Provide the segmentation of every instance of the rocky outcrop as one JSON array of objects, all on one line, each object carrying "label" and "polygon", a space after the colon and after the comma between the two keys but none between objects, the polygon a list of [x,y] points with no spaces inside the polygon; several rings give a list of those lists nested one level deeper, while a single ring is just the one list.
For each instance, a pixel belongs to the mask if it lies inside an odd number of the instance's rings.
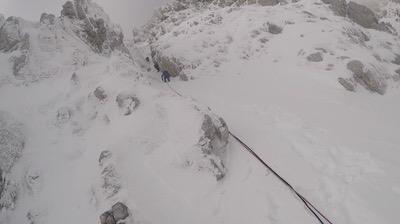
[{"label": "rocky outcrop", "polygon": [[28,50],[29,48],[29,35],[25,33],[21,30],[21,24],[22,20],[16,17],[9,17],[0,28],[0,51],[7,52],[13,51],[19,49],[24,50]]},{"label": "rocky outcrop", "polygon": [[373,92],[376,92],[382,95],[385,94],[387,85],[386,84],[384,80],[377,74],[365,68],[364,64],[361,61],[355,60],[351,61],[347,64],[347,69],[351,71],[353,73],[353,77],[356,82],[363,86],[367,89]]},{"label": "rocky outcrop", "polygon": [[315,52],[317,53],[313,53],[307,56],[307,60],[311,62],[319,62],[323,61],[323,54],[320,52]]},{"label": "rocky outcrop", "polygon": [[217,180],[221,180],[226,174],[226,170],[223,161],[223,157],[225,153],[227,144],[228,144],[229,132],[226,122],[221,118],[213,114],[205,114],[203,118],[202,125],[201,129],[203,134],[200,139],[198,144],[201,150],[204,155],[204,158],[208,159],[209,163],[209,170],[213,173]]},{"label": "rocky outcrop", "polygon": [[112,23],[101,7],[89,0],[75,0],[73,1],[67,1],[63,6],[61,13],[62,18],[67,18],[71,20],[74,25],[80,27],[80,29],[74,29],[75,33],[83,40],[87,43],[97,52],[107,54],[115,50],[118,50],[128,54],[128,51],[124,44],[124,36],[121,28],[118,26]]},{"label": "rocky outcrop", "polygon": [[185,67],[183,63],[182,63],[176,58],[172,56],[168,56],[153,48],[151,54],[153,61],[154,62],[158,65],[160,70],[163,71],[168,71],[171,76],[174,77],[179,77],[183,80],[187,80],[187,76],[185,75],[183,71]]},{"label": "rocky outcrop", "polygon": [[131,94],[119,94],[116,99],[118,106],[123,114],[124,115],[126,116],[131,115],[134,110],[138,107],[140,103],[139,99],[135,96]]},{"label": "rocky outcrop", "polygon": [[46,13],[43,13],[40,18],[40,22],[41,24],[54,25],[55,23],[56,18],[55,15]]},{"label": "rocky outcrop", "polygon": [[0,111],[0,210],[3,208],[10,208],[14,205],[17,195],[17,189],[15,184],[10,180],[6,178],[7,175],[11,170],[18,159],[22,156],[22,152],[25,146],[25,140],[21,132],[21,125],[13,119],[10,115]]},{"label": "rocky outcrop", "polygon": [[112,206],[111,210],[104,212],[100,217],[100,223],[103,224],[113,224],[120,223],[120,221],[125,220],[129,215],[129,211],[128,207],[124,204],[120,202],[118,202]]},{"label": "rocky outcrop", "polygon": [[0,14],[0,28],[1,28],[5,21],[5,19],[4,15]]},{"label": "rocky outcrop", "polygon": [[107,150],[101,152],[99,159],[99,165],[101,169],[101,182],[102,182],[101,186],[106,197],[107,198],[109,198],[115,195],[121,190],[122,186],[120,182],[120,179],[115,167],[113,160],[113,156],[111,152]]},{"label": "rocky outcrop", "polygon": [[105,91],[102,87],[97,87],[94,91],[93,93],[96,98],[100,101],[105,101],[107,98],[108,97]]},{"label": "rocky outcrop", "polygon": [[277,25],[271,23],[267,23],[267,25],[268,29],[267,27],[269,33],[274,34],[280,34],[282,32],[283,28],[282,28]]},{"label": "rocky outcrop", "polygon": [[390,32],[391,28],[387,26],[389,25],[384,23],[380,23],[377,17],[373,11],[367,7],[352,1],[351,0],[348,4],[346,0],[323,0],[321,1],[327,4],[330,4],[330,8],[339,16],[347,17],[356,23],[365,28],[370,29],[374,29],[383,31]]},{"label": "rocky outcrop", "polygon": [[338,82],[347,90],[353,92],[355,91],[355,88],[353,84],[349,81],[343,78],[338,78]]}]

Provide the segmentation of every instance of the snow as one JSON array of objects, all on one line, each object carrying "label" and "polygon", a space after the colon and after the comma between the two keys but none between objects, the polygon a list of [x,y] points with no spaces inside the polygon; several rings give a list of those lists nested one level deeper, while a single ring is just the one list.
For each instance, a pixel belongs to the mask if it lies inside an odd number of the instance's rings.
[{"label": "snow", "polygon": [[[265,160],[329,217],[335,223],[396,223],[400,202],[399,112],[399,83],[392,78],[397,66],[391,63],[400,47],[396,37],[386,33],[364,29],[343,18],[334,16],[325,5],[317,4],[313,1],[300,1],[299,3],[270,7],[248,6],[237,8],[188,9],[173,15],[177,20],[167,20],[155,27],[153,32],[162,26],[166,31],[164,35],[158,34],[153,44],[164,53],[176,57],[186,65],[184,72],[193,79],[187,82],[175,79],[170,83],[171,87],[185,96],[181,97],[160,81],[160,77],[144,59],[149,54],[149,46],[145,43],[129,44],[133,59],[116,52],[109,57],[97,55],[70,31],[59,24],[52,30],[45,26],[28,25],[24,28],[31,36],[31,56],[35,61],[29,64],[25,79],[18,80],[13,77],[9,58],[18,53],[0,53],[0,110],[12,115],[25,139],[24,152],[7,177],[17,183],[18,198],[14,210],[0,210],[0,224],[49,223],[98,223],[100,215],[119,200],[129,207],[131,215],[126,224],[235,223],[317,223],[316,219],[305,209],[301,201],[239,145],[231,138],[224,161],[227,171],[225,178],[218,182],[207,168],[207,162],[198,147],[203,116],[210,112],[207,106],[226,121],[231,131],[244,140]],[[345,64],[352,59],[362,60],[366,65],[379,71],[388,84],[387,93],[383,96],[369,92],[359,85],[354,93],[346,91],[337,81],[338,77],[350,78]],[[128,117],[118,106],[116,99],[119,94],[133,95],[141,101],[139,105]],[[359,42],[344,34],[345,30],[366,33],[371,41]],[[265,30],[268,22],[284,28],[281,34],[271,34]],[[306,56],[316,52],[323,53],[323,62],[308,62]],[[103,188],[106,174],[118,189],[114,192]],[[101,101],[93,93],[98,86],[104,90],[107,98]],[[110,156],[99,162],[100,153],[109,150]],[[103,172],[107,167],[113,172]],[[379,55],[381,62],[373,55]]]}]

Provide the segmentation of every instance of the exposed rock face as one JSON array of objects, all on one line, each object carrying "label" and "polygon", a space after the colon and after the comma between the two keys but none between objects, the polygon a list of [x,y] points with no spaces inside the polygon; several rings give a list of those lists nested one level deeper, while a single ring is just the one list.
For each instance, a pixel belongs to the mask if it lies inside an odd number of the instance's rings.
[{"label": "exposed rock face", "polygon": [[353,92],[355,91],[355,88],[353,84],[347,80],[343,78],[338,78],[338,82],[347,90]]},{"label": "exposed rock face", "polygon": [[352,1],[348,3],[344,0],[323,0],[321,1],[327,4],[330,4],[331,9],[338,15],[341,16],[346,17],[346,16],[354,22],[365,28],[371,29],[375,29],[383,31],[390,32],[390,30],[387,25],[383,23],[379,23],[378,18],[372,10],[365,6]]},{"label": "exposed rock face", "polygon": [[138,98],[136,96],[127,94],[119,94],[116,99],[116,101],[123,114],[126,116],[131,115],[134,110],[139,106],[140,102]]},{"label": "exposed rock face", "polygon": [[18,49],[26,50],[29,49],[29,35],[23,32],[20,27],[20,23],[21,23],[20,19],[19,19],[15,17],[9,17],[0,29],[0,51],[8,52],[11,51]]},{"label": "exposed rock face", "polygon": [[386,90],[386,84],[383,80],[378,77],[378,75],[366,69],[362,62],[361,62],[357,60],[352,60],[354,61],[350,61],[347,65],[347,68],[353,73],[353,77],[357,83],[361,84],[363,86],[367,89],[373,92],[376,92],[382,95],[385,94]]},{"label": "exposed rock face", "polygon": [[158,51],[154,49],[152,49],[152,57],[154,62],[158,64],[160,70],[163,71],[168,71],[171,76],[174,77],[182,76],[186,76],[183,72],[184,66],[183,64],[179,62],[179,60],[173,57],[169,56],[167,56]]},{"label": "exposed rock face", "polygon": [[103,224],[115,224],[125,219],[129,216],[129,211],[128,207],[124,204],[120,202],[118,202],[112,206],[112,209],[103,213],[100,217],[100,223]]},{"label": "exposed rock face", "polygon": [[68,18],[77,26],[81,27],[81,29],[75,29],[75,31],[80,38],[89,44],[96,52],[108,54],[112,51],[117,50],[127,53],[129,53],[123,42],[124,36],[121,27],[111,23],[108,17],[101,8],[90,0],[74,0],[73,2],[69,1],[64,4],[61,13],[62,17]]},{"label": "exposed rock face", "polygon": [[4,172],[9,172],[18,158],[20,158],[25,145],[24,137],[22,135],[19,129],[20,125],[7,114],[0,112],[0,169]]},{"label": "exposed rock face", "polygon": [[6,179],[6,174],[10,172],[16,161],[22,156],[22,152],[25,146],[25,141],[20,129],[21,129],[21,125],[17,122],[9,115],[0,111],[0,210],[3,208],[9,208],[13,206],[15,202],[17,195],[17,189],[15,184],[11,181]]},{"label": "exposed rock face", "polygon": [[99,165],[101,169],[102,187],[104,191],[106,197],[109,198],[117,194],[120,190],[122,186],[121,185],[119,177],[112,159],[113,156],[111,152],[106,150],[101,153],[99,159]]},{"label": "exposed rock face", "polygon": [[40,18],[40,22],[41,24],[54,25],[55,23],[55,19],[56,21],[55,15],[51,14],[43,13]]},{"label": "exposed rock face", "polygon": [[3,24],[4,24],[5,20],[4,15],[0,14],[0,29]]},{"label": "exposed rock face", "polygon": [[202,130],[203,134],[198,143],[200,147],[206,158],[208,158],[210,162],[212,172],[219,181],[225,176],[226,172],[223,162],[221,157],[224,155],[227,144],[228,144],[229,132],[227,125],[223,119],[216,116],[212,114],[205,114],[203,120],[202,126]]},{"label": "exposed rock face", "polygon": [[375,14],[372,10],[367,7],[351,1],[347,6],[347,16],[356,23],[366,28],[381,30],[384,30],[384,25],[380,24]]},{"label": "exposed rock face", "polygon": [[268,25],[268,32],[269,32],[273,34],[280,34],[282,31],[284,29],[274,24],[270,23],[266,24]]},{"label": "exposed rock face", "polygon": [[321,52],[315,52],[317,53],[313,53],[308,56],[307,55],[307,60],[311,62],[319,62],[323,61],[323,56]]},{"label": "exposed rock face", "polygon": [[115,220],[118,222],[118,221],[126,219],[129,215],[128,208],[127,206],[120,202],[119,202],[112,206],[112,207],[111,211],[113,215]]},{"label": "exposed rock face", "polygon": [[102,87],[97,87],[93,93],[96,98],[100,101],[105,101],[107,98],[108,97],[105,91]]}]

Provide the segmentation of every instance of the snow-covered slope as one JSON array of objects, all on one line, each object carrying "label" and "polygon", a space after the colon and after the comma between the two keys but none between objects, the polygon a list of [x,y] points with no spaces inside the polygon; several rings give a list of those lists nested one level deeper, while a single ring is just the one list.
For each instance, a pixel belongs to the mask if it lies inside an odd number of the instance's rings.
[{"label": "snow-covered slope", "polygon": [[[357,4],[345,4],[340,0],[312,0],[208,1],[182,0],[162,9],[142,31],[135,31],[134,41],[125,43],[120,27],[112,22],[101,7],[89,0],[75,0],[64,5],[59,17],[44,13],[38,23],[12,17],[0,22],[0,224],[53,224],[86,223],[167,224],[318,223],[315,219],[286,187],[229,137],[228,129],[243,139],[335,223],[395,223],[400,206],[399,113],[400,47],[399,42],[398,3],[391,2],[379,11],[381,18]],[[162,84],[152,62],[176,76],[169,85]]]},{"label": "snow-covered slope", "polygon": [[[65,4],[72,5],[75,11],[82,4],[85,13],[81,17],[96,18],[105,27],[87,28],[92,19],[81,18],[65,11],[65,6],[60,17],[43,13],[39,24],[10,16],[0,30],[0,224],[47,223],[100,223],[100,214],[116,221],[120,213],[105,213],[117,202],[121,202],[129,207],[128,223],[140,223],[144,222],[159,223],[166,219],[171,223],[189,223],[192,217],[200,217],[199,222],[208,220],[207,216],[196,210],[196,205],[189,203],[183,195],[197,197],[216,187],[227,171],[225,163],[228,146],[228,131],[226,123],[207,108],[188,98],[179,97],[169,90],[160,90],[151,78],[144,73],[126,49],[121,36],[99,7],[90,1],[81,0]],[[184,212],[183,216],[169,216],[178,210]],[[118,41],[112,39],[116,34]]]},{"label": "snow-covered slope", "polygon": [[[232,131],[247,140],[258,152],[322,209],[336,223],[396,223],[397,211],[400,207],[399,188],[400,184],[398,151],[400,143],[398,136],[400,126],[398,101],[400,94],[399,90],[398,57],[399,48],[397,3],[390,3],[385,9],[384,17],[369,20],[374,23],[390,21],[389,29],[385,32],[361,26],[360,18],[346,6],[345,17],[336,14],[329,5],[317,0],[263,7],[256,5],[235,6],[222,8],[215,6],[181,9],[166,8],[147,26],[151,40],[147,54],[153,54],[153,59],[172,74],[177,75],[188,82],[176,80],[172,85],[183,94],[192,96],[211,107],[226,119]],[[242,203],[242,207],[263,207],[265,211],[251,211],[252,215],[274,214],[274,218],[269,220],[261,218],[248,223],[305,223],[285,207],[298,201],[279,201],[285,195],[264,191],[258,195],[268,198],[260,204]],[[251,197],[254,192],[249,188],[242,193],[243,197]],[[246,178],[272,178],[251,173]],[[353,66],[359,62],[366,66],[358,71]],[[367,74],[362,79],[357,73]],[[353,4],[351,9],[360,8]]]}]

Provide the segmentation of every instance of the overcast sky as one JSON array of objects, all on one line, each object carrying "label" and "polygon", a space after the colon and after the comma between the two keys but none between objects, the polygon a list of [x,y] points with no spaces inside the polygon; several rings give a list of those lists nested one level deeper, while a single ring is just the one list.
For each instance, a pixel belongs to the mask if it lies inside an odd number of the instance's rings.
[{"label": "overcast sky", "polygon": [[[110,16],[113,21],[121,25],[130,37],[130,31],[133,25],[139,26],[145,23],[150,17],[155,9],[169,1],[170,0],[93,0],[101,5]],[[63,3],[68,0],[0,0],[0,13],[4,14],[6,17],[12,15],[19,16],[32,21],[38,21],[42,12],[47,12],[52,13],[59,16]]]}]

